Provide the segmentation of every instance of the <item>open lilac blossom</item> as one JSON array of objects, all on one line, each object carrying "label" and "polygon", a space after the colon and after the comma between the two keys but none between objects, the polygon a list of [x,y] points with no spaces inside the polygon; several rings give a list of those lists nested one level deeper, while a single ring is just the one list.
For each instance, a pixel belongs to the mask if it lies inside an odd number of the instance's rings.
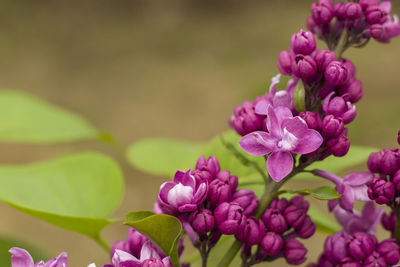
[{"label": "open lilac blossom", "polygon": [[182,213],[187,212],[191,212],[197,209],[198,205],[204,201],[207,195],[208,189],[208,185],[207,180],[198,180],[191,174],[191,170],[186,171],[188,172],[177,171],[172,182],[166,182],[162,184],[160,188],[160,192],[158,198],[158,202],[161,209],[165,212],[169,214]]},{"label": "open lilac blossom", "polygon": [[29,253],[25,250],[20,248],[14,247],[8,251],[12,254],[11,259],[12,267],[68,267],[68,262],[67,255],[65,252],[61,253],[58,257],[50,259],[49,261],[45,262],[44,261],[40,261],[36,263],[34,263],[33,259]]},{"label": "open lilac blossom", "polygon": [[369,201],[367,190],[368,188],[366,183],[373,178],[373,174],[368,172],[364,172],[352,173],[344,177],[343,179],[331,173],[322,170],[318,170],[314,173],[319,176],[327,179],[336,184],[336,191],[343,197],[336,200],[330,200],[330,206],[332,210],[338,203],[344,209],[350,212],[354,211],[353,210],[355,200],[360,201]]},{"label": "open lilac blossom", "polygon": [[260,156],[269,155],[266,163],[267,169],[272,179],[278,182],[284,178],[292,171],[294,161],[291,152],[298,154],[306,154],[317,150],[321,145],[323,140],[320,134],[316,131],[308,128],[304,120],[297,116],[293,117],[292,113],[287,107],[276,107],[268,106],[267,111],[268,115],[267,120],[267,128],[269,132],[258,131],[249,134],[245,136],[240,140],[239,144],[244,151],[251,155]]},{"label": "open lilac blossom", "polygon": [[374,235],[377,227],[384,212],[384,207],[377,210],[373,201],[369,201],[365,203],[361,213],[354,209],[352,212],[343,209],[338,205],[334,207],[333,212],[337,220],[342,226],[344,231],[350,234],[358,232],[362,232]]}]

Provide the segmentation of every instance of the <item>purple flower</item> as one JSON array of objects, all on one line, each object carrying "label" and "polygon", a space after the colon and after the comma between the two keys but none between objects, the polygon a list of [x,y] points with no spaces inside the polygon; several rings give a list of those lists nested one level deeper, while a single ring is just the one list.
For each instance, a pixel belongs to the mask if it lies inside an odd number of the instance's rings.
[{"label": "purple flower", "polygon": [[381,164],[381,171],[385,174],[390,175],[394,175],[400,168],[400,150],[396,148],[397,149],[386,150],[382,157]]},{"label": "purple flower", "polygon": [[130,228],[128,233],[128,237],[126,240],[113,242],[115,243],[113,245],[110,253],[111,259],[116,249],[122,250],[135,256],[135,257],[139,257],[143,244],[148,240],[145,236],[141,234],[132,228]]},{"label": "purple flower", "polygon": [[316,48],[316,43],[314,35],[310,32],[302,30],[299,31],[299,32],[292,35],[291,42],[291,48],[295,55],[296,54],[308,55],[311,54]]},{"label": "purple flower", "polygon": [[281,233],[285,232],[288,228],[285,218],[280,212],[278,209],[274,209],[268,208],[264,213],[262,217],[262,219],[265,225],[269,231],[272,231],[277,233]]},{"label": "purple flower", "polygon": [[208,181],[208,183],[215,179],[220,170],[220,166],[218,161],[216,157],[215,156],[211,156],[206,160],[204,156],[201,156],[198,160],[196,164],[195,169],[193,173],[195,177],[199,179],[199,178],[204,179]]},{"label": "purple flower", "polygon": [[334,14],[333,5],[319,1],[314,3],[313,3],[311,7],[312,19],[313,19],[315,23],[320,25],[329,23],[332,19]]},{"label": "purple flower", "polygon": [[342,208],[352,213],[355,200],[360,201],[369,201],[367,190],[367,182],[373,178],[373,174],[366,172],[352,173],[344,177],[343,179],[331,173],[317,169],[316,173],[317,175],[327,179],[336,184],[336,189],[338,193],[343,197],[338,200],[331,200],[330,203],[334,203],[330,206],[335,206],[338,202]]},{"label": "purple flower", "polygon": [[357,232],[362,232],[367,233],[374,236],[377,225],[378,225],[382,215],[384,214],[384,207],[377,210],[373,201],[369,201],[365,203],[361,214],[358,211],[354,210],[351,212],[343,209],[339,206],[333,207],[333,212],[338,222],[342,225],[343,229],[346,233],[353,234]]},{"label": "purple flower", "polygon": [[307,215],[307,210],[303,208],[296,205],[291,205],[285,209],[284,214],[286,220],[289,225],[295,228],[300,227],[303,223]]},{"label": "purple flower", "polygon": [[335,138],[340,136],[344,130],[344,126],[343,119],[341,118],[337,118],[333,115],[328,115],[326,116],[325,116],[322,122],[322,135],[326,138]]},{"label": "purple flower", "polygon": [[390,212],[390,214],[387,214],[385,213],[382,215],[381,222],[384,228],[389,231],[393,232],[395,231],[396,223],[396,216],[394,212]]},{"label": "purple flower", "polygon": [[346,155],[349,150],[350,146],[350,143],[346,135],[348,131],[344,131],[339,137],[332,139],[328,140],[327,145],[327,146],[329,150],[334,156],[338,157],[342,157]]},{"label": "purple flower", "polygon": [[235,130],[241,135],[243,136],[254,131],[262,129],[262,124],[265,117],[257,114],[256,114],[254,109],[255,107],[256,101],[251,101],[245,100],[241,106],[234,107],[234,114],[230,117],[229,122],[230,126]]},{"label": "purple flower", "polygon": [[339,262],[346,257],[347,257],[348,253],[348,244],[350,240],[351,236],[348,234],[344,232],[338,232],[328,237],[325,242],[325,254],[327,258],[331,261],[336,263]]},{"label": "purple flower", "polygon": [[322,119],[320,114],[316,112],[306,111],[305,112],[301,112],[299,115],[307,124],[308,128],[313,129],[320,132],[322,124]]},{"label": "purple flower", "polygon": [[214,229],[215,221],[213,215],[211,211],[206,209],[202,209],[200,210],[195,212],[190,215],[189,220],[190,223],[194,231],[199,234],[203,235],[207,233],[212,231]]},{"label": "purple flower", "polygon": [[289,264],[298,265],[304,263],[306,260],[305,256],[307,252],[307,250],[301,242],[296,239],[293,238],[285,240],[284,247],[284,255],[286,260]]},{"label": "purple flower", "polygon": [[372,25],[375,24],[383,24],[388,18],[388,14],[378,6],[374,5],[370,5],[372,6],[368,6],[365,11],[365,19],[367,22],[368,23]]},{"label": "purple flower", "polygon": [[295,76],[306,81],[310,81],[311,78],[313,78],[317,71],[317,65],[315,61],[311,56],[307,55],[305,56],[301,54],[299,54],[295,56],[294,61],[292,65],[292,69]]},{"label": "purple flower", "polygon": [[249,246],[252,246],[260,243],[265,234],[266,230],[264,223],[260,220],[259,220],[254,217],[249,217],[251,218],[247,218],[245,225],[242,231],[237,232],[235,235],[236,239],[241,242],[244,243]]},{"label": "purple flower", "polygon": [[364,260],[363,267],[386,267],[387,265],[384,258],[378,253],[377,252],[373,252],[371,255]]},{"label": "purple flower", "polygon": [[191,173],[191,169],[186,172],[178,171],[175,173],[173,181],[164,183],[161,185],[160,192],[158,198],[158,202],[162,210],[167,213],[172,214],[187,212],[191,212],[197,209],[197,208],[205,199],[207,195],[208,189],[208,185],[206,180],[196,180],[194,176]]},{"label": "purple flower", "polygon": [[282,237],[278,234],[274,232],[267,232],[263,238],[260,244],[262,248],[268,255],[272,256],[277,254],[282,250],[284,242],[283,241]]},{"label": "purple flower", "polygon": [[337,61],[333,61],[328,64],[328,65],[325,70],[325,77],[327,81],[328,84],[333,85],[343,85],[349,78],[349,73],[346,67],[342,62]]},{"label": "purple flower", "polygon": [[268,132],[257,131],[244,136],[240,141],[240,145],[243,150],[252,155],[260,156],[270,154],[267,160],[267,169],[272,179],[278,182],[288,175],[293,168],[293,159],[291,152],[299,154],[307,154],[319,148],[323,141],[321,135],[316,131],[308,128],[306,123],[298,116],[294,117],[289,109],[285,107],[281,107],[273,108],[269,105],[268,109],[267,126]]},{"label": "purple flower", "polygon": [[340,87],[338,91],[340,95],[344,95],[345,94],[349,97],[349,101],[352,103],[355,103],[359,101],[363,96],[362,86],[362,82],[358,80],[354,79],[352,79],[344,85]]},{"label": "purple flower", "polygon": [[343,8],[344,13],[344,17],[349,20],[355,20],[361,18],[362,14],[362,9],[360,5],[357,3],[349,2],[345,4]]},{"label": "purple flower", "polygon": [[[114,254],[112,258],[112,267],[128,267],[126,266],[133,267],[151,266],[164,267],[169,267],[173,265],[170,262],[169,256],[165,257],[159,254],[158,250],[154,248],[150,241],[146,241],[142,247],[140,254],[140,259],[124,251],[117,249]],[[148,265],[152,263],[156,265]]]},{"label": "purple flower", "polygon": [[373,173],[380,173],[381,171],[381,163],[384,153],[385,155],[385,149],[384,151],[376,152],[372,152],[369,157],[367,163],[368,169]]},{"label": "purple flower", "polygon": [[341,117],[343,120],[343,124],[347,124],[354,120],[357,114],[355,106],[349,101],[345,99],[346,97],[334,96],[335,92],[331,92],[324,100],[323,107],[323,111],[324,111],[326,115],[333,115],[336,117]]},{"label": "purple flower", "polygon": [[382,205],[382,204],[386,204],[390,202],[390,200],[394,197],[395,193],[395,189],[393,183],[391,182],[378,177],[377,177],[373,179],[368,183],[368,195],[370,199],[375,200],[375,202]]},{"label": "purple flower", "polygon": [[207,199],[211,204],[217,205],[223,202],[229,202],[234,191],[235,192],[238,185],[238,181],[237,176],[232,176],[229,171],[225,170],[221,170],[217,175],[216,179],[211,182],[209,186],[208,194]]},{"label": "purple flower", "polygon": [[323,72],[326,68],[332,61],[336,61],[337,59],[335,52],[331,51],[327,49],[323,49],[321,50],[317,50],[314,55],[313,57],[317,64],[319,71]]},{"label": "purple flower", "polygon": [[395,239],[391,238],[385,240],[378,244],[376,250],[385,260],[387,264],[393,265],[399,262],[400,258],[399,248],[400,250],[400,248]]},{"label": "purple flower", "polygon": [[280,72],[285,75],[291,75],[292,73],[292,60],[293,62],[292,56],[290,53],[284,50],[282,50],[279,54],[278,61],[277,65]]},{"label": "purple flower", "polygon": [[348,246],[348,250],[351,257],[356,260],[360,261],[366,258],[367,257],[374,251],[376,243],[376,240],[374,236],[366,234],[367,233],[357,232],[352,235],[352,239],[349,241]]},{"label": "purple flower", "polygon": [[9,250],[9,251],[12,255],[11,257],[11,261],[12,267],[48,267],[46,266],[53,267],[68,267],[68,262],[67,255],[65,252],[61,253],[58,257],[50,259],[48,262],[40,261],[35,264],[30,254],[25,250],[20,248],[14,247]]},{"label": "purple flower", "polygon": [[245,225],[246,221],[246,217],[243,213],[243,208],[236,203],[230,203],[224,202],[217,207],[214,212],[214,216],[218,229],[224,234],[229,235],[234,234],[243,229]]},{"label": "purple flower", "polygon": [[243,214],[247,216],[252,216],[257,209],[258,205],[258,199],[254,192],[249,190],[243,189],[239,189],[232,195],[231,202],[235,202],[239,204],[243,209]]}]

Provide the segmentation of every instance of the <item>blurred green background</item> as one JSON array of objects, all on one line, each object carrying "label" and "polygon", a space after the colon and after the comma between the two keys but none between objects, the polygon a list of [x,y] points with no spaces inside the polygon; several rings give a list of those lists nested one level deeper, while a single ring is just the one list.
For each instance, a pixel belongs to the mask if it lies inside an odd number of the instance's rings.
[{"label": "blurred green background", "polygon": [[[138,139],[153,136],[161,136],[191,140],[207,140],[228,128],[227,121],[235,105],[264,93],[268,89],[270,78],[277,73],[276,63],[279,50],[288,49],[291,35],[304,27],[312,1],[298,0],[241,1],[116,1],[104,0],[82,1],[7,1],[0,2],[0,86],[30,92],[55,104],[82,114],[100,128],[111,133],[125,145]],[[357,106],[358,115],[349,132],[350,140],[356,144],[382,147],[395,147],[397,131],[400,127],[400,37],[388,45],[372,42],[364,49],[352,49],[344,54],[357,65],[357,77],[363,81],[365,96]],[[0,204],[0,235],[17,240],[23,240],[46,254],[56,256],[62,251],[68,251],[71,266],[85,266],[94,261],[98,266],[109,261],[108,255],[95,243],[86,237],[60,229]],[[153,177],[135,170],[124,161],[124,151],[96,142],[83,142],[71,144],[45,146],[0,144],[0,163],[23,163],[53,158],[68,153],[91,149],[103,151],[119,159],[126,177],[126,189],[124,201],[114,216],[122,217],[131,210],[151,209],[161,182],[169,178]],[[125,239],[127,227],[116,224],[104,230],[104,237],[109,243],[117,239]],[[323,245],[323,236],[318,234],[306,243],[310,249],[309,258],[315,260]],[[394,13],[400,13],[400,1],[394,1]],[[325,47],[319,42],[319,49]],[[286,266],[280,261],[278,266]]]}]

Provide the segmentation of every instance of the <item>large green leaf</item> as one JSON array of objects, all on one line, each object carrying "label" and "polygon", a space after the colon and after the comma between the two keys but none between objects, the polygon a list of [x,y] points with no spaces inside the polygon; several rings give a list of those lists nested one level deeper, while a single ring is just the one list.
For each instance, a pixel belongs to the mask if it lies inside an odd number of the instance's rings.
[{"label": "large green leaf", "polygon": [[36,248],[26,244],[20,241],[15,240],[15,239],[0,237],[0,266],[11,266],[11,254],[8,252],[10,248],[14,247],[18,247],[24,249],[25,249],[30,253],[33,258],[35,262],[42,260],[48,259],[48,257],[46,256],[40,251]]},{"label": "large green leaf", "polygon": [[65,142],[86,139],[100,138],[102,134],[87,121],[81,117],[71,112],[53,105],[36,97],[23,92],[13,91],[0,91],[0,141],[23,143],[50,143]]},{"label": "large green leaf", "polygon": [[128,148],[127,155],[128,161],[135,167],[143,171],[153,174],[163,176],[171,176],[178,170],[185,170],[194,167],[197,160],[201,153],[203,145],[202,143],[189,142],[174,140],[163,138],[151,138],[138,141],[134,143]]},{"label": "large green leaf", "polygon": [[119,167],[110,157],[97,153],[88,152],[61,157],[50,161],[19,166],[0,166],[0,200],[26,213],[63,228],[87,235],[100,242],[100,231],[115,220],[106,219],[118,206],[122,198],[123,190],[123,177]]},{"label": "large green leaf", "polygon": [[169,215],[159,214],[155,214],[150,211],[135,211],[137,212],[132,212],[127,215],[126,220],[124,224],[128,225],[134,228],[141,233],[145,235],[158,245],[163,251],[166,255],[170,256],[171,262],[176,266],[180,266],[178,256],[178,251],[177,247],[179,238],[183,235],[182,223],[175,217]]}]

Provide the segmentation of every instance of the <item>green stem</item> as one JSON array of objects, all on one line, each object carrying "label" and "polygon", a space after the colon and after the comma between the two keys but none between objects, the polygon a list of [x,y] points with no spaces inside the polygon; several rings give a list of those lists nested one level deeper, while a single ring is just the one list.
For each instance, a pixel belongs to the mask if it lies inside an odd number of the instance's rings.
[{"label": "green stem", "polygon": [[232,261],[233,260],[240,249],[242,245],[242,243],[238,241],[234,241],[233,243],[227,252],[217,266],[218,267],[227,267]]},{"label": "green stem", "polygon": [[100,235],[93,237],[94,241],[95,241],[108,252],[111,250],[111,247],[102,239]]}]

